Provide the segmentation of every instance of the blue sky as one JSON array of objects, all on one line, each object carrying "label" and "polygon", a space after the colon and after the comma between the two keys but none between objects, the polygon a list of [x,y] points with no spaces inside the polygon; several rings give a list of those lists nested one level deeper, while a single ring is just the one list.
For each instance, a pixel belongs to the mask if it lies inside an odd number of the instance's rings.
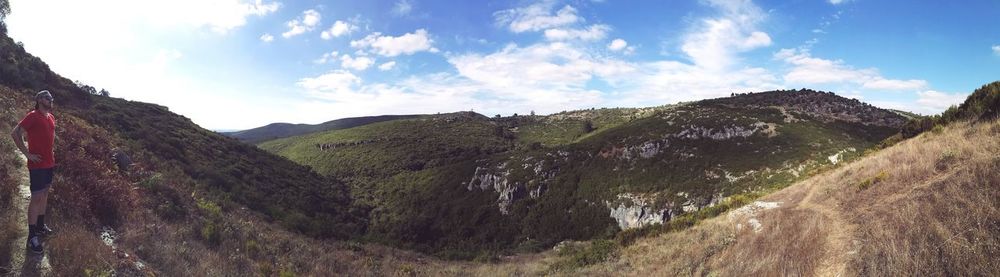
[{"label": "blue sky", "polygon": [[739,92],[805,87],[835,92],[880,106],[931,114],[963,100],[970,91],[1000,76],[1000,1],[750,0],[592,1],[437,1],[415,0],[367,1],[199,0],[156,1],[112,0],[11,0],[12,13],[7,19],[10,35],[64,76],[109,90],[114,97],[161,104],[209,129],[247,129],[274,122],[315,123],[351,116],[449,112],[473,110],[485,114],[548,113],[592,107],[642,107],[723,96]]}]

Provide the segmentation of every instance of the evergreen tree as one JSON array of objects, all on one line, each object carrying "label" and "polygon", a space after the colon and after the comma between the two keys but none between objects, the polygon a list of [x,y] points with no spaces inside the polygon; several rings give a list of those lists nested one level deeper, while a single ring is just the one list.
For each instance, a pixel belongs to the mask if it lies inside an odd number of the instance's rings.
[{"label": "evergreen tree", "polygon": [[6,34],[7,30],[4,20],[6,16],[10,14],[11,11],[9,3],[9,0],[0,0],[0,33]]},{"label": "evergreen tree", "polygon": [[9,0],[0,0],[0,21],[2,21],[6,16],[10,14],[11,11],[9,3]]}]

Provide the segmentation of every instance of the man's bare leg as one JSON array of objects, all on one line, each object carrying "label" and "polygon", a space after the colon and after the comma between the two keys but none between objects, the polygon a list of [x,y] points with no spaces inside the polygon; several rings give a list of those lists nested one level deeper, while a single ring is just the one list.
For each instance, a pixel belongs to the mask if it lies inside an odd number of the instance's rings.
[{"label": "man's bare leg", "polygon": [[36,225],[38,215],[44,214],[46,206],[48,190],[47,189],[36,192],[32,192],[31,199],[29,203],[28,212],[28,225]]}]

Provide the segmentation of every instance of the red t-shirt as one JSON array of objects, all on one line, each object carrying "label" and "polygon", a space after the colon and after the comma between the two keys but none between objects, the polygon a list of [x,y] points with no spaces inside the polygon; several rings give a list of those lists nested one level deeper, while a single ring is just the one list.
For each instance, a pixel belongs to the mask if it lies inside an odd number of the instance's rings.
[{"label": "red t-shirt", "polygon": [[17,124],[26,132],[29,153],[36,154],[41,156],[41,161],[36,163],[28,160],[28,169],[42,169],[55,167],[55,163],[53,149],[55,133],[55,121],[54,116],[50,113],[43,113],[36,110],[32,110]]}]

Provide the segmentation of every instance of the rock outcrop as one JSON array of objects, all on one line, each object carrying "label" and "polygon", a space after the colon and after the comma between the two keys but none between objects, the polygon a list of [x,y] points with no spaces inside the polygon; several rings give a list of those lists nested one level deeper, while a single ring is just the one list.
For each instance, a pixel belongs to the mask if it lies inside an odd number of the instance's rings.
[{"label": "rock outcrop", "polygon": [[[510,174],[510,170],[501,171],[499,174],[493,172],[490,168],[482,167],[477,168],[472,178],[468,183],[467,190],[472,191],[476,188],[485,191],[491,189],[499,194],[497,204],[501,213],[505,215],[509,214],[509,208],[515,200],[522,198],[526,189],[521,183],[511,183],[508,177]],[[499,168],[502,170],[506,163]]]},{"label": "rock outcrop", "polygon": [[669,220],[675,215],[667,208],[654,207],[651,199],[636,194],[628,193],[624,193],[617,196],[617,205],[606,201],[606,205],[610,210],[610,216],[617,221],[619,227],[623,230],[641,227],[656,224],[661,224]]}]

